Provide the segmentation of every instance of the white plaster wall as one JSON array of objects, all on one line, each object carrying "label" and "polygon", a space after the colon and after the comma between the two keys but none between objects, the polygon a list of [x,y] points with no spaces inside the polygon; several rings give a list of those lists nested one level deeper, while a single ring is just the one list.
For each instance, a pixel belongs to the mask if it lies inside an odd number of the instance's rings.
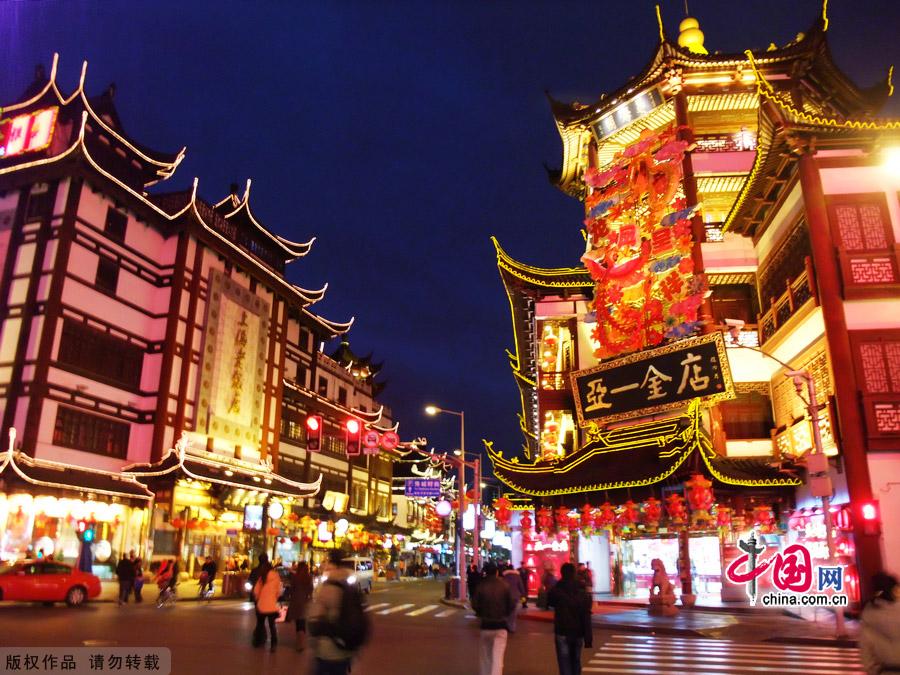
[{"label": "white plaster wall", "polygon": [[802,192],[798,181],[793,187],[785,199],[781,208],[766,231],[757,243],[756,250],[759,261],[764,261],[781,240],[789,226],[793,223],[795,218],[803,209]]},{"label": "white plaster wall", "polygon": [[755,271],[758,265],[757,255],[751,238],[731,232],[726,232],[722,242],[707,242],[701,244],[702,256],[706,273]]},{"label": "white plaster wall", "polygon": [[578,561],[586,563],[590,562],[590,566],[593,572],[593,593],[611,593],[610,556],[610,546],[607,532],[603,532],[586,538],[579,532],[578,537]]},{"label": "white plaster wall", "polygon": [[860,300],[844,301],[844,308],[845,318],[848,330],[896,329],[900,324],[900,298],[883,298],[881,299]]}]

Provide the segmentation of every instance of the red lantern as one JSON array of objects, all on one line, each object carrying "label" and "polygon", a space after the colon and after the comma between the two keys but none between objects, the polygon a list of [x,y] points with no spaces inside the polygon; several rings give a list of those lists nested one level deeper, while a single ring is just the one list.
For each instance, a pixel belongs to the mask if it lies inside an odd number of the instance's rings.
[{"label": "red lantern", "polygon": [[614,523],[616,516],[614,508],[611,503],[605,501],[594,513],[594,527],[600,529],[608,527]]},{"label": "red lantern", "polygon": [[593,523],[593,508],[589,503],[585,503],[581,509],[580,524],[583,530],[590,530]]},{"label": "red lantern", "polygon": [[295,535],[290,537],[290,541],[293,543],[298,543],[300,540],[301,539],[297,536]]},{"label": "red lantern", "polygon": [[558,531],[565,531],[569,529],[569,520],[570,522],[569,513],[570,509],[561,505],[555,511],[556,526]]},{"label": "red lantern", "polygon": [[509,499],[502,497],[494,501],[495,517],[498,526],[505,531],[508,527],[512,514],[511,510],[512,504]]},{"label": "red lantern", "polygon": [[730,529],[732,520],[732,510],[730,507],[718,505],[716,511],[716,523],[717,527],[727,530]]},{"label": "red lantern", "polygon": [[666,510],[673,525],[683,525],[687,515],[684,503],[684,499],[680,494],[672,493],[666,499]]},{"label": "red lantern", "polygon": [[273,536],[277,536],[280,532],[279,528],[273,527],[271,527],[266,530],[267,534]]},{"label": "red lantern", "polygon": [[620,512],[617,517],[616,521],[619,527],[632,527],[637,523],[639,516],[637,505],[632,500],[628,500],[622,507]]},{"label": "red lantern", "polygon": [[753,508],[754,523],[761,533],[771,533],[776,529],[775,524],[775,519],[770,505],[758,505]]},{"label": "red lantern", "polygon": [[662,514],[661,502],[654,497],[650,497],[644,502],[643,509],[644,521],[648,531],[653,532],[657,531]]},{"label": "red lantern", "polygon": [[701,474],[694,474],[689,481],[685,483],[686,489],[686,494],[691,510],[691,522],[692,526],[697,527],[700,522],[707,524],[711,522],[710,508],[712,507],[714,500],[711,481]]},{"label": "red lantern", "polygon": [[184,520],[180,518],[175,518],[170,521],[171,526],[177,529],[181,529],[184,525]]},{"label": "red lantern", "polygon": [[548,507],[541,507],[537,513],[537,520],[538,526],[543,533],[548,533],[552,527],[553,521],[552,510]]},{"label": "red lantern", "polygon": [[531,511],[525,510],[527,511],[523,511],[520,520],[520,526],[523,533],[530,532],[532,528],[533,524],[531,515]]}]

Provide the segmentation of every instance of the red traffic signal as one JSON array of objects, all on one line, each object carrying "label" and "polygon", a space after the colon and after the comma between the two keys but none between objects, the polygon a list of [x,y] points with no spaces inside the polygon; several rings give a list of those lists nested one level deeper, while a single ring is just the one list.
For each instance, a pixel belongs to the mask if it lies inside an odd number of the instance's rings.
[{"label": "red traffic signal", "polygon": [[307,439],[306,443],[308,451],[320,451],[321,447],[322,423],[322,416],[318,415],[309,415],[306,421],[306,433]]},{"label": "red traffic signal", "polygon": [[859,508],[859,512],[862,520],[864,534],[874,536],[881,534],[880,509],[877,501],[874,500],[862,502]]},{"label": "red traffic signal", "polygon": [[358,420],[350,418],[345,422],[346,442],[346,454],[349,456],[357,456],[361,454],[361,426]]}]

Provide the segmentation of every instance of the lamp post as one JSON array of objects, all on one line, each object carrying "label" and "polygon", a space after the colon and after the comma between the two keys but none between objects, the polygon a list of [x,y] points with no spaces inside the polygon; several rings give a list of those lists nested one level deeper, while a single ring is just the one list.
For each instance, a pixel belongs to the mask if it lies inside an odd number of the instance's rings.
[{"label": "lamp post", "polygon": [[429,404],[425,409],[426,414],[433,416],[444,413],[460,417],[460,456],[445,455],[444,459],[448,462],[455,464],[458,472],[458,505],[456,529],[457,540],[456,545],[457,573],[459,577],[459,600],[466,600],[466,576],[465,531],[463,525],[463,516],[466,510],[465,477],[465,468],[471,468],[475,471],[474,490],[476,512],[475,516],[476,520],[473,535],[473,563],[477,565],[479,561],[480,536],[478,518],[478,506],[480,502],[480,476],[481,460],[479,456],[470,462],[465,460],[465,422],[464,411],[456,411],[444,409]]},{"label": "lamp post", "polygon": [[[726,319],[733,345],[742,348],[752,350],[772,359],[788,370],[784,376],[792,378],[798,396],[804,403],[812,425],[813,443],[813,450],[807,462],[808,478],[814,479],[810,484],[811,495],[821,497],[824,519],[829,564],[834,564],[835,548],[833,533],[833,520],[831,512],[831,499],[832,487],[828,472],[829,464],[822,445],[821,431],[819,424],[819,409],[814,378],[808,370],[798,370],[759,348],[738,344],[739,333],[744,324],[742,320]],[[844,608],[839,606],[835,608],[836,622],[836,637],[847,637],[844,619]],[[806,399],[803,394],[804,385],[806,389]]]}]

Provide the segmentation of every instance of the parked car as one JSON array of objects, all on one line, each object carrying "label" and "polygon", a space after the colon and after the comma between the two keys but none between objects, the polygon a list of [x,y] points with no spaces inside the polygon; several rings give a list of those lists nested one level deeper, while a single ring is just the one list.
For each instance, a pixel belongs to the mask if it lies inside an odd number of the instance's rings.
[{"label": "parked car", "polygon": [[341,560],[340,566],[352,571],[350,579],[351,583],[356,583],[359,590],[365,593],[371,593],[374,575],[374,566],[373,559],[369,557],[354,556]]},{"label": "parked car", "polygon": [[32,560],[24,560],[0,570],[0,601],[33,601],[48,604],[65,601],[69,606],[77,606],[100,595],[101,591],[100,579],[95,575],[76,569],[72,566],[58,561]]}]

